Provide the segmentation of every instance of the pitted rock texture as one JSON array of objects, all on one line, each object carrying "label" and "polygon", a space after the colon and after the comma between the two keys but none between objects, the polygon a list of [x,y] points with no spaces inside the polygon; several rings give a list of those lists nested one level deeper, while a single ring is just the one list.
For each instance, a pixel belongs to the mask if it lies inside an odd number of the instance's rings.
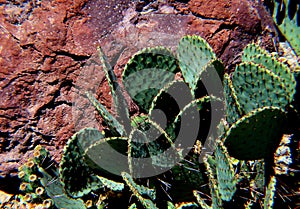
[{"label": "pitted rock texture", "polygon": [[[271,35],[275,32],[270,24],[270,18],[260,14],[266,14],[264,8],[260,5],[255,5],[251,0],[231,1],[207,1],[201,0],[181,1],[148,1],[144,3],[127,0],[98,1],[94,0],[84,0],[28,1],[5,1],[0,4],[0,102],[0,172],[4,179],[16,175],[17,169],[27,158],[37,144],[45,145],[54,155],[55,160],[59,161],[62,149],[66,142],[78,128],[87,124],[85,118],[94,117],[94,110],[85,110],[88,100],[83,100],[77,108],[76,116],[78,120],[74,121],[72,114],[73,98],[79,97],[82,89],[94,91],[101,103],[111,108],[111,96],[101,68],[88,64],[92,58],[97,60],[96,51],[97,46],[101,45],[108,56],[119,78],[128,59],[136,52],[144,47],[162,45],[170,47],[175,50],[179,39],[186,34],[198,34],[207,40],[226,65],[229,71],[239,59],[239,54],[244,46],[252,41],[263,40],[263,44],[270,49],[274,48]],[[135,105],[129,100],[130,104],[131,113],[138,111]],[[7,187],[9,181],[2,179],[0,187]],[[101,121],[97,115],[96,119],[100,123],[97,127],[101,128]],[[82,80],[81,74],[86,75]],[[94,69],[97,73],[93,74]]]},{"label": "pitted rock texture", "polygon": [[0,171],[2,176],[15,175],[20,164],[24,162],[37,144],[45,145],[58,161],[61,151],[67,140],[74,132],[74,125],[72,121],[72,98],[75,93],[74,83],[82,67],[95,51],[101,37],[123,18],[122,12],[128,8],[129,1],[110,1],[109,5],[104,5],[97,7],[97,13],[90,13],[95,16],[101,14],[102,19],[110,19],[110,22],[101,29],[87,24],[92,18],[89,13],[94,7],[95,1],[80,0],[76,1],[62,0],[58,1],[13,1],[0,4],[0,55],[0,86],[1,90],[0,115]]}]

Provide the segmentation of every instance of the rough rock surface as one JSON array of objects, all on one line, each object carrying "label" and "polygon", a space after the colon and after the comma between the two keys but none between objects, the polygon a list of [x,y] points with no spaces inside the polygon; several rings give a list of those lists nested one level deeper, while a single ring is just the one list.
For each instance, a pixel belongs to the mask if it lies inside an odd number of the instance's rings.
[{"label": "rough rock surface", "polygon": [[[0,129],[0,188],[7,187],[9,183],[7,178],[16,175],[18,166],[23,163],[37,144],[45,145],[54,155],[57,161],[60,157],[61,151],[67,140],[82,125],[86,125],[83,115],[87,117],[94,115],[94,110],[85,110],[88,101],[81,101],[75,114],[80,120],[74,121],[72,115],[72,108],[73,98],[78,98],[82,89],[95,91],[99,100],[107,106],[111,107],[111,98],[109,94],[109,89],[99,68],[88,65],[91,59],[97,59],[94,55],[97,45],[101,45],[115,67],[116,74],[120,76],[123,68],[130,56],[138,50],[146,46],[165,45],[175,49],[179,39],[186,34],[199,34],[208,41],[230,71],[239,58],[239,54],[244,46],[251,41],[262,40],[264,45],[272,49],[272,29],[269,25],[270,19],[265,14],[262,6],[255,5],[251,0],[213,1],[198,0],[184,1],[151,1],[147,3],[133,3],[129,0],[113,0],[109,1],[83,0],[27,1],[19,1],[1,2],[0,7]],[[134,105],[131,105],[131,112],[137,111]]]}]

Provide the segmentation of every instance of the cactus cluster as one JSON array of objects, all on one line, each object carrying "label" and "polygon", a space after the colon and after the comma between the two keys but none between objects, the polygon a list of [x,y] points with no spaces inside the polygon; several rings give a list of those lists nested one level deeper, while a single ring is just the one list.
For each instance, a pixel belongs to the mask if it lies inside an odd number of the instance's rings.
[{"label": "cactus cluster", "polygon": [[[229,154],[228,156],[238,159],[238,164],[244,164],[239,168],[240,172],[235,174],[238,176],[238,182],[248,182],[250,187],[258,189],[262,191],[265,186],[266,190],[264,204],[264,208],[272,208],[274,197],[276,180],[274,175],[283,174],[287,172],[287,167],[291,162],[287,144],[288,143],[283,134],[287,130],[285,126],[288,122],[289,118],[288,112],[294,109],[293,104],[296,91],[296,81],[292,70],[289,66],[282,63],[278,57],[267,52],[255,44],[250,44],[244,48],[242,56],[242,63],[237,65],[235,71],[230,75],[225,73],[224,80],[224,91],[226,111],[226,120],[229,125],[224,127],[219,139],[224,145]],[[222,198],[221,194],[222,190],[215,185],[219,185],[216,182],[211,184],[211,193],[215,193],[220,195],[214,197],[213,204],[220,204]],[[207,168],[211,173],[212,163],[212,159],[206,161]],[[254,199],[249,198],[249,202],[245,205],[248,209],[255,202]],[[285,155],[280,158],[278,155],[283,150],[287,151]],[[241,175],[248,172],[256,173],[256,176],[246,175]],[[217,159],[218,151],[217,150],[214,155]],[[258,196],[251,193],[252,197]],[[255,163],[255,167],[250,165]],[[213,208],[219,207],[212,205]],[[275,163],[274,160],[274,152],[275,154]],[[210,176],[212,180],[213,175]],[[258,160],[263,159],[263,161]]]},{"label": "cactus cluster", "polygon": [[250,160],[261,159],[273,153],[278,146],[284,130],[284,124],[286,123],[287,111],[290,107],[294,98],[296,87],[296,81],[293,73],[288,66],[280,62],[273,56],[255,44],[250,44],[243,50],[242,63],[238,65],[232,75],[225,75],[224,85],[224,89],[226,105],[226,119],[231,126],[227,132],[224,140],[230,154],[239,159]]},{"label": "cactus cluster", "polygon": [[[205,40],[197,36],[185,36],[180,40],[176,55],[168,49],[163,47],[147,48],[136,53],[128,62],[122,75],[124,90],[119,84],[113,70],[100,47],[99,50],[100,59],[112,94],[116,115],[111,114],[94,96],[91,92],[86,92],[86,96],[104,120],[109,132],[101,132],[94,128],[85,128],[75,134],[66,144],[59,167],[45,166],[49,153],[39,145],[36,149],[34,158],[20,169],[19,176],[24,183],[19,187],[25,194],[22,198],[29,202],[48,205],[54,208],[97,208],[118,207],[122,204],[127,208],[210,208],[214,209],[225,208],[226,204],[238,200],[239,184],[244,181],[253,187],[265,189],[264,208],[273,208],[276,179],[273,175],[266,178],[267,182],[259,181],[269,173],[264,173],[264,162],[257,160],[270,158],[275,152],[280,155],[281,150],[285,150],[288,142],[281,141],[287,116],[287,110],[291,108],[295,93],[296,83],[294,76],[289,67],[279,61],[277,57],[273,56],[255,44],[248,45],[243,52],[242,61],[231,75],[224,73],[224,67],[221,61],[217,59],[212,49]],[[204,157],[204,165],[199,162],[199,158],[204,152],[201,147],[208,134],[210,126],[216,126],[212,134],[215,151]],[[140,115],[130,115],[128,105],[124,95],[125,90],[140,109]],[[226,118],[218,118],[210,124],[213,104],[216,111],[222,111],[223,97],[225,97]],[[250,200],[244,202],[245,208],[249,208],[255,201],[256,194],[249,192]],[[289,164],[288,155],[286,160],[278,157],[274,160],[276,165]],[[223,82],[223,90],[217,88],[207,89],[208,85],[216,86],[218,81]],[[184,145],[188,137],[195,137],[194,144]],[[191,127],[197,123],[201,124],[194,133],[190,133]],[[149,170],[154,172],[161,171],[157,176],[146,176]],[[284,173],[287,169],[283,166],[276,174]],[[161,119],[161,115],[157,108],[165,113],[165,120]],[[117,153],[124,157],[117,159],[111,159]],[[203,193],[210,194],[210,201],[203,197]],[[175,80],[175,74],[179,72],[183,76]],[[188,130],[188,136],[179,131],[183,129]],[[197,116],[202,115],[198,121]]]}]

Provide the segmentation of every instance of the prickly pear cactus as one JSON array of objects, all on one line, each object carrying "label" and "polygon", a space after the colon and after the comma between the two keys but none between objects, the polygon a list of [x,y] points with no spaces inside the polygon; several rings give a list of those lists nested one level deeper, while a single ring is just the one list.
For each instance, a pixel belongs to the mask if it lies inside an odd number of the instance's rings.
[{"label": "prickly pear cactus", "polygon": [[284,123],[285,123],[286,113],[282,109],[275,107],[264,107],[252,111],[238,120],[229,129],[226,134],[224,141],[230,155],[238,159],[249,160],[253,160],[263,158],[274,152],[280,141],[282,135]]},{"label": "prickly pear cactus", "polygon": [[206,167],[207,173],[209,180],[209,185],[211,197],[211,205],[208,205],[196,190],[193,191],[193,193],[196,198],[198,203],[202,208],[209,209],[216,209],[214,208],[222,209],[222,199],[221,199],[217,184],[217,181],[215,176],[216,172],[216,163],[212,156],[208,156],[204,158],[204,163]]},{"label": "prickly pear cactus", "polygon": [[[89,99],[94,105],[108,125],[112,130],[113,137],[100,139],[90,143],[84,150],[84,163],[96,173],[104,175],[99,165],[103,165],[105,161],[109,162],[110,153],[105,153],[105,146],[108,144],[128,158],[127,162],[115,163],[114,166],[119,169],[118,171],[123,177],[124,185],[127,185],[132,192],[144,207],[155,207],[154,200],[146,198],[139,190],[139,186],[135,184],[132,176],[136,176],[144,171],[137,168],[144,168],[137,159],[150,158],[154,169],[167,168],[171,168],[178,160],[182,159],[181,152],[177,152],[180,148],[174,146],[173,140],[175,140],[177,134],[175,129],[183,122],[186,125],[183,119],[187,112],[194,108],[197,114],[204,106],[217,98],[213,98],[204,94],[202,95],[195,92],[201,92],[201,79],[211,78],[211,71],[215,71],[219,80],[222,77],[224,69],[223,65],[220,61],[216,60],[214,54],[206,42],[196,36],[187,38],[197,39],[195,43],[183,39],[178,48],[182,47],[187,48],[191,46],[197,52],[202,51],[194,60],[206,56],[205,60],[207,61],[198,75],[194,72],[195,81],[193,81],[194,89],[188,88],[186,84],[187,80],[183,81],[173,81],[175,73],[178,72],[178,64],[171,52],[164,48],[149,48],[141,51],[134,55],[127,64],[123,73],[122,78],[125,87],[134,100],[145,113],[150,113],[131,117],[130,128],[124,128],[124,124],[118,121],[118,118],[111,115],[91,94],[87,94]],[[172,169],[172,174],[176,185],[180,182],[188,183],[193,189],[197,185],[203,183],[203,177],[197,167],[197,155],[191,154],[188,161],[194,165],[194,170],[187,169],[186,166],[192,167],[186,161]],[[154,109],[162,109],[167,115],[167,123],[165,127],[159,121],[156,117]],[[181,96],[189,96],[184,100],[181,98],[173,98],[173,102],[164,102],[166,95],[172,95],[172,90],[178,95],[178,90],[182,91]],[[160,76],[164,80],[158,84],[155,84],[157,76],[161,71],[155,71],[155,81],[150,79],[153,71],[162,69],[163,74]],[[114,74],[112,70],[105,74],[114,87]],[[182,101],[177,108],[173,109],[172,104],[178,101]],[[166,149],[170,149],[174,151],[169,155],[164,154]],[[176,195],[176,188],[171,188],[170,195]],[[137,76],[145,72],[145,68],[152,71],[146,71],[146,76]],[[189,69],[186,69],[185,73],[189,74]],[[138,205],[132,204],[133,209]],[[154,85],[157,89],[150,89]],[[105,186],[105,180],[101,182]],[[109,68],[107,63],[103,64]],[[201,95],[201,98],[194,98]],[[195,203],[191,204],[195,207]]]},{"label": "prickly pear cactus", "polygon": [[122,172],[122,176],[127,185],[140,202],[145,208],[157,209],[157,208],[153,201],[156,199],[156,195],[155,190],[151,189],[148,188],[141,185],[137,185],[134,181],[132,177],[128,173],[124,172]]},{"label": "prickly pear cactus", "polygon": [[280,1],[276,0],[271,0],[273,10],[271,12],[272,15],[275,23],[286,39],[290,44],[298,55],[299,57],[300,53],[300,24],[299,20],[300,12],[300,5],[299,1],[291,0],[284,0]]},{"label": "prickly pear cactus", "polygon": [[275,54],[271,54],[257,45],[252,43],[246,46],[243,51],[241,64],[237,65],[235,71],[230,76],[225,74],[224,79],[224,89],[226,112],[226,119],[229,124],[233,124],[241,117],[259,108],[268,107],[277,107],[286,110],[293,106],[296,93],[296,89],[297,83],[293,72],[289,67],[289,66],[280,61],[278,56]]},{"label": "prickly pear cactus", "polygon": [[216,170],[216,174],[218,186],[218,190],[220,194],[221,199],[225,201],[230,201],[236,190],[236,186],[237,182],[234,171],[233,166],[230,160],[230,157],[225,146],[221,143],[223,142],[218,142],[216,146],[215,155]]},{"label": "prickly pear cactus", "polygon": [[206,41],[200,37],[195,35],[193,36],[184,36],[180,41],[178,47],[177,54],[181,71],[184,78],[187,83],[193,92],[196,88],[197,82],[200,75],[204,68],[211,60],[215,60],[216,56],[212,49]]},{"label": "prickly pear cactus", "polygon": [[126,65],[122,75],[122,78],[124,86],[132,98],[138,105],[143,110],[147,113],[155,95],[157,95],[158,91],[174,79],[174,75],[179,71],[178,64],[176,59],[172,52],[166,48],[162,47],[156,47],[154,48],[147,48],[138,52],[130,59]]},{"label": "prickly pear cactus", "polygon": [[290,103],[295,93],[296,81],[291,69],[285,64],[281,63],[283,62],[278,61],[278,57],[276,57],[272,55],[255,44],[249,44],[244,48],[242,57],[242,61],[245,62],[252,62],[258,64],[263,67],[270,70],[281,79],[281,82],[286,86],[287,94],[290,95],[289,101]]},{"label": "prickly pear cactus", "polygon": [[216,59],[209,61],[202,69],[198,76],[196,85],[194,89],[193,89],[191,93],[196,98],[200,98],[204,96],[211,95],[221,98],[223,97],[223,93],[221,90],[220,84],[223,80],[224,72],[224,68],[223,63],[219,60]]},{"label": "prickly pear cactus", "polygon": [[281,78],[270,70],[263,68],[256,64],[250,63],[242,63],[237,66],[232,76],[232,85],[235,90],[238,102],[239,103],[244,114],[247,114],[252,111],[256,109],[268,106],[272,106],[279,107],[284,109],[290,102],[293,97],[288,90],[285,84],[281,80]]},{"label": "prickly pear cactus", "polygon": [[237,96],[231,80],[229,75],[227,74],[225,74],[223,84],[224,82],[224,87],[225,105],[226,119],[229,124],[232,124],[238,120],[243,114],[243,112],[240,104],[239,104]]},{"label": "prickly pear cactus", "polygon": [[92,144],[98,141],[104,137],[98,130],[90,128],[82,130],[71,137],[64,149],[64,153],[60,165],[60,177],[64,185],[65,190],[69,196],[76,198],[81,197],[89,193],[94,190],[102,188],[102,184],[96,176],[91,174],[91,170],[89,166],[84,162],[84,150]]},{"label": "prickly pear cactus", "polygon": [[204,161],[207,171],[209,179],[209,184],[211,195],[212,201],[212,205],[210,206],[201,198],[197,191],[194,191],[194,195],[197,199],[198,203],[204,208],[222,208],[223,201],[230,201],[235,193],[236,191],[237,181],[231,159],[225,147],[221,141],[216,142],[216,149],[213,157],[209,155],[205,157]]},{"label": "prickly pear cactus", "polygon": [[[30,202],[38,195],[46,194],[45,203],[61,208],[105,208],[110,199],[124,201],[129,208],[202,208],[217,209],[226,208],[227,203],[235,200],[240,181],[247,179],[255,185],[263,185],[258,179],[262,173],[257,174],[253,180],[251,176],[242,174],[248,171],[246,166],[236,169],[244,160],[257,160],[271,155],[278,145],[282,135],[282,129],[286,116],[285,108],[290,104],[293,98],[295,83],[288,68],[256,45],[249,45],[244,51],[243,60],[231,77],[227,74],[223,77],[224,67],[205,40],[197,36],[185,36],[180,41],[177,52],[179,64],[168,49],[160,47],[144,49],[133,56],[126,66],[122,76],[125,89],[142,110],[142,114],[130,116],[125,97],[113,71],[101,49],[99,51],[101,62],[112,94],[117,115],[112,115],[91,93],[87,92],[87,97],[104,120],[109,129],[109,134],[103,134],[96,129],[86,128],[78,132],[70,139],[65,147],[59,171],[55,168],[35,167],[35,175],[28,173],[30,165],[21,169],[19,176],[24,182],[21,189],[36,194],[26,196]],[[222,103],[223,92],[206,92],[207,81],[214,86],[217,81],[214,73],[224,84],[225,101],[227,117],[220,125],[214,153],[205,157],[203,166],[199,161],[201,153],[202,134],[207,135],[207,130],[200,129],[183,137],[187,141],[192,134],[196,140],[195,146],[185,147],[176,143],[181,129],[191,127],[199,122],[193,117],[212,110],[208,108],[213,102]],[[272,176],[270,182],[267,186],[264,203],[264,208],[272,208],[276,180]],[[207,182],[203,168],[205,165],[208,182],[206,189],[210,189],[211,205],[206,201],[200,191]],[[154,170],[169,170],[158,176],[141,179],[150,168]],[[41,157],[49,154],[39,147],[34,163],[39,165],[45,161]],[[184,79],[174,80],[174,74],[180,70]],[[162,119],[157,108],[165,113],[166,117]],[[118,159],[112,158],[117,152],[122,158]],[[111,173],[105,170],[107,166],[115,170]],[[30,184],[38,179],[40,184]],[[163,78],[157,82],[157,76]],[[167,148],[173,152],[166,153]],[[53,183],[54,177],[58,180]],[[148,160],[146,166],[144,159]],[[218,124],[208,124],[214,126]]]},{"label": "prickly pear cactus", "polygon": [[127,134],[124,126],[103,106],[93,95],[88,92],[86,94],[89,100],[97,110],[102,117],[105,121],[107,125],[110,129],[110,133],[111,131],[113,135],[119,135],[123,136]]},{"label": "prickly pear cactus", "polygon": [[178,130],[175,124],[175,119],[183,108],[188,104],[188,102],[194,100],[190,90],[187,86],[185,82],[181,80],[175,80],[167,85],[162,89],[160,91],[155,97],[152,102],[149,112],[149,116],[152,120],[157,122],[160,127],[164,128],[173,141],[175,140],[178,133]]}]

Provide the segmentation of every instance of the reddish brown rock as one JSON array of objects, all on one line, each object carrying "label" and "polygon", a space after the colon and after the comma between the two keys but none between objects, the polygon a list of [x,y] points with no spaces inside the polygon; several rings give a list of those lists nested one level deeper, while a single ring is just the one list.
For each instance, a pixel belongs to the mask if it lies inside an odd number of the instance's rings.
[{"label": "reddish brown rock", "polygon": [[[35,1],[23,2],[7,2],[0,6],[0,51],[1,55],[0,64],[0,94],[2,98],[0,104],[0,170],[2,177],[8,174],[15,175],[18,167],[27,157],[38,143],[48,147],[59,160],[59,154],[68,139],[74,132],[74,125],[72,119],[72,95],[75,91],[74,84],[82,66],[85,62],[96,50],[100,36],[95,36],[95,27],[86,23],[89,18],[87,13],[91,10],[89,6],[97,3],[92,1],[86,5],[87,0],[69,1],[43,1],[37,5],[33,5]],[[120,5],[120,9],[124,10],[129,4],[125,1],[110,1],[110,7],[114,8]],[[120,12],[111,19],[110,24],[115,24],[123,18]],[[107,19],[106,5],[96,11],[101,14],[103,19]],[[97,28],[97,32],[102,34],[111,27],[108,24],[106,28]]]},{"label": "reddish brown rock", "polygon": [[192,13],[199,17],[204,19],[219,20],[231,25],[238,25],[247,31],[252,31],[255,33],[260,26],[260,20],[258,16],[257,10],[252,6],[254,6],[251,1],[243,0],[238,1],[238,0],[227,1],[227,0],[214,1],[196,0],[192,0],[188,2],[190,10],[192,11]]},{"label": "reddish brown rock", "polygon": [[[77,0],[58,0],[54,1],[27,1],[15,1],[3,3],[0,7],[0,80],[0,171],[2,176],[11,175],[16,175],[18,166],[25,161],[37,144],[41,144],[47,147],[59,162],[61,151],[67,140],[74,132],[80,128],[88,125],[100,128],[101,121],[93,109],[87,109],[89,102],[85,99],[80,100],[75,109],[73,105],[74,98],[80,98],[80,94],[86,89],[95,92],[99,100],[107,107],[111,107],[111,95],[100,66],[89,65],[91,58],[99,62],[95,54],[97,45],[102,46],[115,68],[115,71],[119,79],[127,60],[138,50],[148,46],[165,45],[175,50],[179,39],[186,34],[198,34],[207,40],[229,69],[238,61],[239,54],[245,45],[261,36],[268,46],[273,47],[270,39],[272,30],[266,29],[268,25],[262,15],[265,11],[250,1],[212,1],[192,0],[187,4],[182,2],[170,1],[166,4],[161,1],[152,1],[148,4],[140,5],[138,9],[128,0],[97,1]],[[135,105],[130,102],[130,109],[132,113],[138,111]],[[90,120],[94,117],[98,125]]]}]

